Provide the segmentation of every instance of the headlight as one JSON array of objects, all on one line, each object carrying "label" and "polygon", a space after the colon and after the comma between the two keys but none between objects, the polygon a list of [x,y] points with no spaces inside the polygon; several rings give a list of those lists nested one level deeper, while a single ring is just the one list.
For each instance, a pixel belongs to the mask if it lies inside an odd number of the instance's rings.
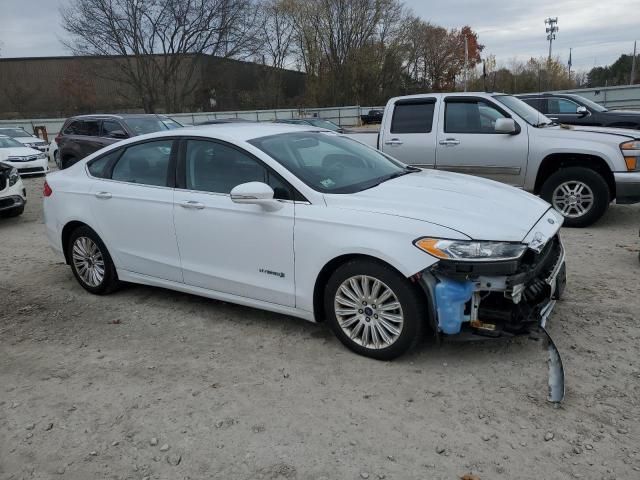
[{"label": "headlight", "polygon": [[631,152],[633,150],[640,151],[640,141],[636,140],[623,143],[619,146],[622,152],[625,160],[626,166],[628,171],[633,171],[640,170],[640,160],[639,158],[640,154]]},{"label": "headlight", "polygon": [[469,261],[504,261],[517,259],[521,257],[527,249],[526,245],[519,243],[453,240],[424,237],[414,241],[415,246],[439,259]]},{"label": "headlight", "polygon": [[41,153],[35,158],[40,159],[44,159],[46,158],[46,154],[42,153]]},{"label": "headlight", "polygon": [[17,169],[16,168],[12,168],[9,173],[9,186],[12,186],[16,184],[20,177],[19,178],[19,173]]}]

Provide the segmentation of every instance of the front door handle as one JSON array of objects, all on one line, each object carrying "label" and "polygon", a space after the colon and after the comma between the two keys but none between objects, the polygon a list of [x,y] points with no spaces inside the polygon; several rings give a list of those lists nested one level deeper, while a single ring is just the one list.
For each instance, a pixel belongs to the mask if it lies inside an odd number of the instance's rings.
[{"label": "front door handle", "polygon": [[389,140],[384,142],[386,146],[387,145],[402,145],[403,143],[400,139],[396,138],[393,138]]},{"label": "front door handle", "polygon": [[95,193],[95,197],[101,199],[108,199],[112,198],[112,193],[102,191],[100,192]]},{"label": "front door handle", "polygon": [[440,140],[439,143],[440,145],[451,146],[459,145],[460,143],[460,141],[456,139],[452,138],[446,138],[448,139]]},{"label": "front door handle", "polygon": [[185,201],[187,202],[182,202],[181,205],[183,208],[190,209],[204,209],[205,205],[199,202],[195,201]]}]

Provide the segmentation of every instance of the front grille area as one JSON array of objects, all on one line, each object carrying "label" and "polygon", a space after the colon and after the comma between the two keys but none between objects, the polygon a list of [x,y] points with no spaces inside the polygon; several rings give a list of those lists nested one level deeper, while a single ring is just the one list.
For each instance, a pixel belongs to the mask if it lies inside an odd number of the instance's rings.
[{"label": "front grille area", "polygon": [[10,198],[0,199],[0,209],[9,207],[13,206],[15,202],[13,198],[11,196]]},{"label": "front grille area", "polygon": [[32,156],[14,157],[9,157],[8,160],[12,162],[28,162],[33,161],[38,159],[38,155],[30,155]]},{"label": "front grille area", "polygon": [[18,168],[19,173],[42,173],[45,171],[43,167],[32,167],[28,168]]}]

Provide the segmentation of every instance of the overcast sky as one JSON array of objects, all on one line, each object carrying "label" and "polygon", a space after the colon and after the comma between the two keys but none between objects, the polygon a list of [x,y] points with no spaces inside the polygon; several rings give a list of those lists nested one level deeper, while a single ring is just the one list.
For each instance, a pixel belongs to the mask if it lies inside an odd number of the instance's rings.
[{"label": "overcast sky", "polygon": [[[525,60],[532,56],[546,56],[548,49],[544,21],[547,16],[558,16],[560,29],[553,47],[554,52],[566,63],[571,46],[573,50],[573,68],[587,70],[596,65],[608,65],[622,53],[632,53],[634,36],[640,41],[640,30],[638,22],[638,0],[405,0],[406,5],[425,20],[450,28],[468,24],[479,33],[479,41],[486,46],[485,53],[495,54],[499,64],[508,64],[509,60],[515,58]],[[63,55],[68,54],[60,41],[63,36],[58,9],[63,0],[0,0],[0,56],[5,57],[21,57]]]}]

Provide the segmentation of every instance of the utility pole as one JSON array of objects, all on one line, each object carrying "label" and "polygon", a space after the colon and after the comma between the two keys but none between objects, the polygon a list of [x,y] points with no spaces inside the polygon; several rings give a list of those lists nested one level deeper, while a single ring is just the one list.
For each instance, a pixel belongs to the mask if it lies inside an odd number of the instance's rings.
[{"label": "utility pole", "polygon": [[467,92],[467,88],[468,68],[468,39],[466,35],[465,34],[464,41],[464,92]]},{"label": "utility pole", "polygon": [[637,41],[634,41],[634,46],[632,63],[630,79],[630,85],[633,85],[635,81],[636,63],[636,56],[637,58],[636,51]]},{"label": "utility pole", "polygon": [[571,80],[571,76],[572,60],[572,48],[570,48],[570,51],[568,63],[568,70],[569,80]]},{"label": "utility pole", "polygon": [[557,25],[558,21],[558,17],[549,17],[545,19],[545,25],[549,25],[546,27],[547,39],[549,42],[549,48],[548,61],[551,62],[552,54],[552,43],[556,38],[555,33],[559,31],[559,29]]}]

